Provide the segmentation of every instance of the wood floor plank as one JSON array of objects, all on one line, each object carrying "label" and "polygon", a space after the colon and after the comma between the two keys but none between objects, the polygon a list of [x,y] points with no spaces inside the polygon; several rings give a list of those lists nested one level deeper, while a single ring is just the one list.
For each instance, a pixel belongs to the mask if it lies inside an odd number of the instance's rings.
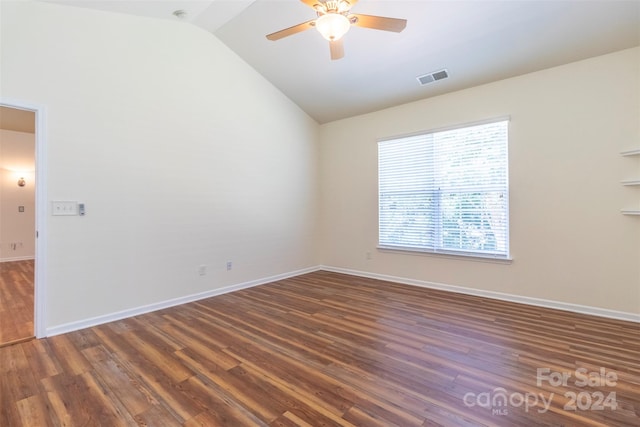
[{"label": "wood floor plank", "polygon": [[257,395],[258,390],[247,386],[247,383],[241,381],[229,371],[224,369],[218,365],[213,360],[200,358],[194,353],[185,350],[177,353],[186,365],[203,373],[197,378],[200,382],[205,381],[212,390],[216,392],[219,396],[227,399],[236,401],[244,407],[251,408],[250,410],[262,419],[269,421],[275,419],[284,408],[279,409],[279,405],[269,395],[263,396]]},{"label": "wood floor plank", "polygon": [[[55,337],[0,347],[0,426],[36,426],[314,426],[455,426],[582,426],[637,427],[640,416],[640,324],[434,290],[329,272],[319,271]],[[604,408],[592,408],[600,395],[616,394]],[[595,384],[603,370],[616,379],[610,384]],[[553,383],[548,375],[569,375],[563,383]],[[579,373],[588,373],[593,383],[579,384]]]},{"label": "wood floor plank", "polygon": [[52,420],[49,415],[48,410],[48,406],[41,394],[36,394],[16,402],[17,407],[20,417],[20,421],[22,425],[35,426],[40,426],[45,427],[54,425]]},{"label": "wood floor plank", "polygon": [[117,357],[110,357],[104,354],[105,350],[101,347],[96,347],[82,351],[92,364],[96,373],[104,383],[104,387],[112,391],[116,398],[120,400],[130,414],[137,415],[143,413],[149,409],[153,404],[157,404],[157,401],[137,383],[135,379],[127,370],[123,364],[119,363]]},{"label": "wood floor plank", "polygon": [[47,340],[51,350],[58,363],[61,365],[63,372],[72,375],[79,375],[92,369],[90,364],[81,352],[79,348],[74,345],[73,338],[76,334],[72,335],[61,335],[53,337]]},{"label": "wood floor plank", "polygon": [[[179,375],[169,376],[165,373],[167,368],[163,359],[147,358],[149,352],[148,348],[137,348],[135,338],[121,336],[132,334],[132,330],[128,328],[120,329],[111,327],[114,325],[105,325],[95,328],[95,333],[105,341],[105,347],[118,355],[121,363],[126,366],[127,371],[134,377],[136,382],[140,383],[160,404],[167,411],[176,419],[182,422],[193,417],[206,409],[201,406],[180,391],[180,383],[175,380],[183,380],[185,376],[186,366]],[[123,334],[118,334],[115,330],[121,330]],[[160,365],[155,364],[160,360]]]},{"label": "wood floor plank", "polygon": [[[246,426],[260,426],[267,425],[249,407],[245,406],[239,401],[217,392],[217,387],[211,387],[212,384],[203,378],[195,377],[190,377],[183,385],[184,392],[200,404],[199,405],[207,409],[204,413],[209,417],[214,416],[217,420],[215,425]],[[195,417],[202,416],[202,412]],[[261,413],[257,410],[256,413]]]},{"label": "wood floor plank", "polygon": [[271,424],[272,426],[283,427],[314,427],[313,425],[308,423],[302,419],[291,412],[287,410],[284,414]]}]

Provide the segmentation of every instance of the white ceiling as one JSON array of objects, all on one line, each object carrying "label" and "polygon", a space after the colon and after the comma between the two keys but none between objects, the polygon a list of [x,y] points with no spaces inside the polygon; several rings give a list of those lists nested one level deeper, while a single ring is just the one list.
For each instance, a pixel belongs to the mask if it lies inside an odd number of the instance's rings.
[{"label": "white ceiling", "polygon": [[[177,19],[171,12],[181,9],[188,13],[183,20],[210,31],[319,122],[323,123],[559,65],[640,45],[640,0],[555,0],[501,0],[432,0],[394,1],[360,0],[351,12],[408,19],[407,27],[401,34],[354,27],[344,36],[345,58],[335,61],[330,60],[328,43],[313,29],[274,42],[266,39],[264,35],[315,18],[315,12],[299,0],[215,0],[211,1],[167,0],[46,0],[51,2],[167,19]],[[444,68],[448,70],[450,78],[420,87],[415,77]]]}]

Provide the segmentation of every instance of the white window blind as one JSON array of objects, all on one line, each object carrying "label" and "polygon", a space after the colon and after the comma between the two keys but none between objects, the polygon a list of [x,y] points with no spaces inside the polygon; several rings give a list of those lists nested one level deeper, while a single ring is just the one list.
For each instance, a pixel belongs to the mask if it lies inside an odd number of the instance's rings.
[{"label": "white window blind", "polygon": [[508,179],[508,120],[494,122],[382,141],[378,145],[379,177],[379,246],[385,248],[424,251],[501,258],[509,258]]}]

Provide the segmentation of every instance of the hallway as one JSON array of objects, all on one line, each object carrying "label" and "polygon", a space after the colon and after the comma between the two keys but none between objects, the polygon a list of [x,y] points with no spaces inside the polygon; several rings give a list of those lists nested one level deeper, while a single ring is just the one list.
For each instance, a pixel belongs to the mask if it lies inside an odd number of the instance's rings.
[{"label": "hallway", "polygon": [[30,339],[34,336],[34,260],[0,262],[0,347],[5,345]]}]

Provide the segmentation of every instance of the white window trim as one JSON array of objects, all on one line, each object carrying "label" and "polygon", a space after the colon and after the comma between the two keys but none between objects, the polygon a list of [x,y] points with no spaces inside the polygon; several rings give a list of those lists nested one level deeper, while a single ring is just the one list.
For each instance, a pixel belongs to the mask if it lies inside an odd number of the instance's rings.
[{"label": "white window trim", "polygon": [[403,253],[411,255],[424,256],[430,256],[454,259],[462,260],[466,260],[504,264],[510,264],[513,262],[513,258],[511,254],[508,256],[502,256],[473,252],[452,251],[442,250],[433,250],[421,249],[399,246],[394,246],[378,245],[377,249],[382,252]]},{"label": "white window trim", "polygon": [[494,123],[502,121],[511,121],[511,115],[505,115],[503,116],[499,116],[488,119],[446,126],[434,128],[403,134],[385,137],[377,139],[377,143],[386,141],[399,139],[431,133],[435,133],[458,129],[463,128],[488,124]]}]

